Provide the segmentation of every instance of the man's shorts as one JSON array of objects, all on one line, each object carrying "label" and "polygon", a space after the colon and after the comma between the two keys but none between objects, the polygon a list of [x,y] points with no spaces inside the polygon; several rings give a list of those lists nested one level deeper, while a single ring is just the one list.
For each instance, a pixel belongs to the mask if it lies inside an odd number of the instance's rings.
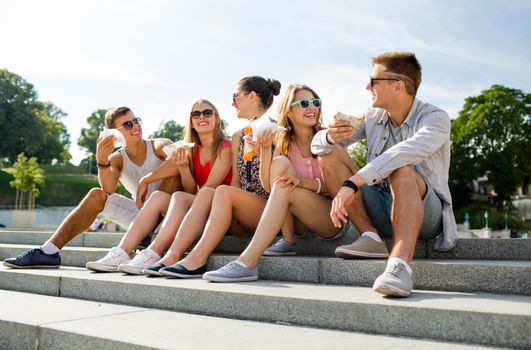
[{"label": "man's shorts", "polygon": [[123,196],[115,193],[109,195],[105,204],[105,206],[101,214],[105,217],[111,220],[126,230],[133,221],[136,216],[139,212],[139,210],[132,199]]},{"label": "man's shorts", "polygon": [[[389,187],[385,181],[380,185],[375,185],[371,186],[365,185],[361,187],[364,203],[369,216],[377,229],[381,237],[386,238],[393,238],[393,231],[391,223],[391,210],[393,198]],[[432,239],[438,236],[442,231],[442,203],[439,197],[435,193],[430,185],[426,184],[427,191],[423,199],[424,213],[424,217],[418,239]]]}]

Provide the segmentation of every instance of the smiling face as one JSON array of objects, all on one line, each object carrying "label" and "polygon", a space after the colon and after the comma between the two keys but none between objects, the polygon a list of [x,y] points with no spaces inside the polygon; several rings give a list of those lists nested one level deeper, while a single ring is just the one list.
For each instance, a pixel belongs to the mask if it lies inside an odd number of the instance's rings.
[{"label": "smiling face", "polygon": [[[295,128],[299,126],[307,126],[312,127],[318,123],[320,116],[320,108],[316,107],[312,102],[307,109],[302,108],[301,104],[297,104],[291,107],[290,111],[288,113],[288,117]],[[311,100],[317,98],[310,91],[306,90],[299,90],[294,96],[294,101],[303,100]]]},{"label": "smiling face", "polygon": [[[142,129],[140,124],[131,121],[136,118],[133,112],[130,111],[114,119],[114,124],[117,130],[121,132],[125,139],[126,143],[140,141],[142,140]],[[124,124],[128,124],[127,122],[132,122],[132,127],[131,129],[127,129]]]},{"label": "smiling face", "polygon": [[[198,134],[202,134],[212,132],[216,129],[216,126],[218,122],[218,118],[213,107],[207,103],[201,102],[203,103],[198,103],[193,106],[190,118],[192,124],[192,128],[195,129]],[[199,114],[197,113],[202,113],[198,116],[193,114]]]},{"label": "smiling face", "polygon": [[233,95],[233,101],[232,105],[236,110],[238,118],[250,118],[252,107],[251,97],[251,93],[248,93],[242,90],[240,86],[237,86]]},{"label": "smiling face", "polygon": [[[396,91],[397,81],[395,80],[375,80],[372,87],[370,81],[365,88],[370,91],[371,95],[371,106],[377,108],[388,109],[390,105],[392,105],[395,98],[397,90]],[[380,64],[374,64],[371,76],[374,78],[393,78],[392,73],[387,72],[386,67]]]}]

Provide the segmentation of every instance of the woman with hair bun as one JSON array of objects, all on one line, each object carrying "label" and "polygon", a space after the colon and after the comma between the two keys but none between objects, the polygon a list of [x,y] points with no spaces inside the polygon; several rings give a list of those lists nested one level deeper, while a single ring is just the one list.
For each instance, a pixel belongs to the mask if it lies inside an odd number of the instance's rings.
[{"label": "woman with hair bun", "polygon": [[[174,242],[164,257],[156,264],[146,269],[145,273],[162,275],[181,278],[201,278],[206,269],[207,259],[228,231],[237,236],[253,233],[257,226],[270,194],[262,186],[261,175],[266,174],[268,180],[273,151],[273,133],[265,132],[256,142],[252,141],[251,135],[245,135],[243,130],[239,130],[232,137],[233,174],[231,186],[221,185],[217,189],[205,188],[200,190],[197,197],[179,229]],[[272,104],[275,96],[279,94],[281,85],[279,81],[251,75],[240,80],[232,97],[237,116],[251,121],[269,117],[265,114]],[[244,159],[245,145],[255,150],[252,158]],[[198,237],[202,237],[192,251],[182,260],[183,255]]]}]

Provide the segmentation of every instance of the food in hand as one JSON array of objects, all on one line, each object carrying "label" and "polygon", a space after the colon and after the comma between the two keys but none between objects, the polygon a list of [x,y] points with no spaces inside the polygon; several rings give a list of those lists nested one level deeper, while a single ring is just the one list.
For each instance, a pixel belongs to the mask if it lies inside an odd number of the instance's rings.
[{"label": "food in hand", "polygon": [[354,128],[358,128],[362,123],[366,116],[362,115],[356,116],[349,115],[339,112],[337,112],[333,117],[334,122],[341,121],[348,121]]}]

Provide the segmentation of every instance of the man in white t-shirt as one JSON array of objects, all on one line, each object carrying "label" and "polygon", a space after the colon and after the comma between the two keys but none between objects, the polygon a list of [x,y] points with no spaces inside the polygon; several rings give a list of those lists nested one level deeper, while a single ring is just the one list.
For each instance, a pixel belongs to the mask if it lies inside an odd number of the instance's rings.
[{"label": "man in white t-shirt", "polygon": [[[60,225],[56,231],[41,247],[30,250],[16,257],[4,260],[4,265],[13,268],[52,268],[61,266],[60,250],[75,237],[88,230],[96,218],[100,213],[126,229],[133,220],[139,210],[135,202],[139,182],[142,177],[158,168],[167,158],[162,148],[172,142],[167,139],[160,139],[146,140],[142,138],[141,119],[136,117],[128,107],[119,107],[108,110],[105,116],[106,127],[119,130],[125,141],[125,146],[114,153],[116,136],[111,135],[97,140],[96,157],[98,169],[98,179],[100,187],[91,189],[79,204]],[[149,184],[146,198],[157,188],[166,192],[171,193],[181,186],[175,177]],[[131,194],[133,199],[127,198],[115,193],[119,180]],[[139,198],[137,203],[142,203],[144,198]]]}]

